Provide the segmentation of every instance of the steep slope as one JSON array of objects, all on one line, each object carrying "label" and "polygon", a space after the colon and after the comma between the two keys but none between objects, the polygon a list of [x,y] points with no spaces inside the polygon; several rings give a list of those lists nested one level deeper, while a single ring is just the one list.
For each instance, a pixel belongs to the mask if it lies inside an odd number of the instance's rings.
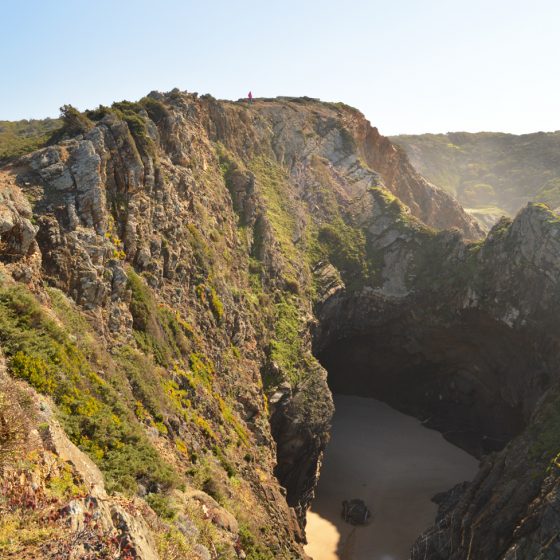
[{"label": "steep slope", "polygon": [[560,205],[560,132],[518,135],[499,133],[468,133],[458,132],[445,134],[403,135],[392,137],[393,141],[404,148],[416,169],[437,185],[456,196],[460,203],[478,218],[491,225],[497,221],[501,215],[513,215],[529,201],[544,202],[554,208]]},{"label": "steep slope", "polygon": [[[514,445],[523,451],[535,439],[525,435],[543,414],[542,398],[557,382],[560,218],[541,205],[528,206],[513,222],[501,222],[484,241],[477,225],[452,198],[417,175],[403,151],[384,138],[354,108],[305,98],[260,99],[251,104],[226,102],[177,91],[151,94],[137,103],[123,102],[81,114],[67,107],[59,142],[0,168],[0,343],[9,374],[34,403],[28,414],[39,432],[55,422],[33,413],[45,398],[77,453],[86,453],[101,471],[106,492],[124,508],[133,508],[141,528],[106,523],[104,537],[129,544],[119,557],[202,558],[301,558],[306,509],[312,499],[333,410],[328,383],[336,390],[376,396],[427,420],[451,439],[478,455]],[[19,457],[67,461],[57,450],[37,441],[33,429],[0,436],[4,472],[17,473]],[[9,549],[0,531],[0,551],[22,557],[75,558],[53,554],[48,522]],[[503,524],[504,541],[497,545],[474,521],[468,529],[495,556],[515,541],[512,525]],[[526,452],[524,459],[536,467],[549,464],[559,451],[552,436],[534,457]],[[79,491],[71,487],[58,495],[60,509],[77,497],[90,504],[92,482],[84,479]],[[69,537],[82,546],[80,554],[101,554],[99,541],[86,540],[78,522]],[[18,520],[28,509],[3,492],[0,506]],[[530,479],[539,493],[547,485],[544,475]],[[53,482],[38,468],[41,485],[49,492]],[[478,505],[488,515],[493,496]],[[518,501],[528,507],[533,495],[521,494]]]}]

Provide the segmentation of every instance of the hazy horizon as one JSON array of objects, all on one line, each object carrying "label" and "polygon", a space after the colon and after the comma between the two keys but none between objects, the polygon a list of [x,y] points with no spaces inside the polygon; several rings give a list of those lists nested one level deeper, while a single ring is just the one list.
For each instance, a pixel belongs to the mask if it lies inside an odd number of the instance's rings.
[{"label": "hazy horizon", "polygon": [[0,121],[56,117],[60,106],[69,103],[82,110],[115,101],[139,99],[152,90],[168,91],[176,87],[225,99],[240,99],[251,89],[256,98],[285,95],[317,97],[327,101],[341,101],[359,109],[384,135],[492,131],[519,134],[560,130],[555,92],[560,88],[560,76],[554,71],[557,61],[556,24],[560,18],[560,6],[549,0],[538,0],[531,4],[495,0],[490,4],[478,0],[453,6],[442,0],[402,0],[391,5],[378,1],[349,0],[342,10],[334,0],[301,4],[288,0],[279,8],[251,1],[238,5],[219,0],[203,4],[191,1],[163,0],[156,8],[147,0],[125,0],[114,5],[108,0],[86,1],[59,0],[48,4],[35,0],[22,4],[9,0],[3,5],[6,27],[0,39],[4,59],[2,73],[5,85],[0,91]]}]

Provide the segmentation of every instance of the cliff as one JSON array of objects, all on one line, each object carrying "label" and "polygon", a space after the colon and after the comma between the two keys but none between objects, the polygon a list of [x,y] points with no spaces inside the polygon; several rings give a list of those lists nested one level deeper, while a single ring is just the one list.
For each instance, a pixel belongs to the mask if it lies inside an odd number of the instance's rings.
[{"label": "cliff", "polygon": [[[534,454],[524,453],[539,422],[557,422],[552,399],[556,378],[560,219],[545,206],[530,205],[513,220],[500,222],[484,241],[476,223],[451,197],[419,176],[402,150],[380,135],[356,109],[306,98],[277,98],[233,103],[176,91],[166,94],[153,93],[137,103],[123,102],[82,114],[66,107],[65,124],[49,146],[14,160],[0,169],[0,343],[9,376],[3,384],[0,418],[19,418],[30,427],[0,434],[2,469],[29,492],[41,492],[37,508],[12,500],[12,489],[3,489],[0,550],[18,556],[85,558],[118,548],[121,558],[303,558],[305,513],[316,485],[321,455],[328,440],[332,403],[327,381],[336,390],[376,396],[427,421],[473,453],[485,457],[480,477],[493,473],[504,481],[477,497],[479,481],[446,497],[441,519],[476,500],[481,515],[491,515],[519,472],[501,468],[514,448],[539,475],[531,476],[531,492],[518,492],[518,506],[500,526],[501,541],[493,542],[476,518],[461,528],[493,558],[520,541],[515,531],[522,518],[530,520],[524,539],[537,551],[545,537],[530,531],[551,510],[533,504],[556,483],[545,474],[558,452],[552,435]],[[441,523],[421,541],[429,558],[468,558],[454,537],[455,525]],[[455,549],[436,549],[442,530]],[[61,545],[54,551],[52,535],[63,525],[69,531],[53,540]],[[79,543],[79,553],[71,552],[68,542]],[[55,459],[59,471],[43,467]],[[52,445],[52,432],[64,443]],[[88,516],[101,520],[93,529]]]}]

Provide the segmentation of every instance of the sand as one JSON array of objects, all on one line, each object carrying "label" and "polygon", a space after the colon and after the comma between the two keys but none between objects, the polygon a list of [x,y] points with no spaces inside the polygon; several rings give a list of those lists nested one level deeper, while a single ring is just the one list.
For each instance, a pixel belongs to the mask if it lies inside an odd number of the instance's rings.
[{"label": "sand", "polygon": [[[335,396],[336,409],[331,440],[325,454],[316,498],[308,515],[306,553],[315,560],[407,560],[412,545],[419,534],[434,522],[437,507],[431,500],[432,496],[474,476],[478,466],[477,460],[445,440],[439,432],[427,429],[416,419],[405,415],[376,400],[349,396]],[[340,514],[342,500],[362,498],[373,512],[373,520],[366,526],[355,527],[342,521]]]}]

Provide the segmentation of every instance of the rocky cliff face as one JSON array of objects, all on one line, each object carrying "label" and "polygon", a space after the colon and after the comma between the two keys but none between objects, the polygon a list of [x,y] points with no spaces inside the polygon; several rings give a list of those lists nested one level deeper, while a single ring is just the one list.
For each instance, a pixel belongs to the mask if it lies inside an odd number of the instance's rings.
[{"label": "rocky cliff face", "polygon": [[[52,454],[82,486],[62,489],[55,508],[58,513],[78,499],[82,509],[97,499],[91,485],[96,479],[113,501],[134,512],[137,526],[115,523],[111,508],[99,512],[102,541],[89,542],[77,528],[68,538],[80,543],[82,554],[96,554],[105,538],[123,548],[120,557],[265,558],[301,558],[305,512],[312,498],[333,409],[328,382],[336,390],[373,395],[420,416],[477,455],[507,447],[486,461],[485,473],[502,472],[505,486],[487,489],[477,504],[484,516],[515,474],[500,468],[513,445],[524,450],[537,418],[549,418],[539,404],[556,381],[559,229],[558,218],[545,207],[531,205],[512,222],[502,222],[481,242],[481,230],[453,199],[416,174],[402,151],[381,136],[354,108],[307,99],[283,98],[234,103],[175,91],[80,114],[69,112],[58,142],[0,168],[0,342],[9,374],[36,404],[24,410],[39,431],[46,428],[68,438],[64,446],[88,466],[91,477],[59,448],[37,443],[31,456],[41,465]],[[474,518],[466,530],[492,554],[517,542],[513,533],[522,510],[554,483],[543,475],[532,479],[533,493],[519,494],[520,509],[502,529],[502,541],[492,543]],[[4,436],[2,469],[19,477],[17,457],[30,457],[28,432]],[[10,553],[54,557],[47,544],[47,526],[37,524],[33,538],[12,539]],[[433,543],[459,529],[443,522],[422,540],[432,558],[463,558],[461,549],[438,550]],[[445,498],[441,520],[476,499],[476,482]],[[558,451],[550,441],[535,456],[525,455],[531,465],[548,465]],[[25,506],[10,501],[5,491],[0,506],[16,519]],[[36,410],[46,397],[53,414],[45,421]],[[52,480],[38,467],[42,487],[51,492]],[[535,505],[531,523],[551,510]],[[525,541],[539,548],[530,534]]]},{"label": "rocky cliff face", "polygon": [[319,328],[316,333],[316,353],[329,372],[330,383],[335,391],[374,396],[419,417],[453,442],[482,458],[480,473],[474,481],[437,498],[441,506],[436,526],[416,541],[411,558],[447,559],[490,558],[552,558],[557,554],[557,517],[553,512],[557,481],[558,424],[557,367],[560,335],[555,316],[558,305],[558,241],[560,234],[558,216],[542,205],[528,205],[513,222],[503,219],[482,243],[466,244],[457,236],[449,233],[397,232],[390,226],[379,239],[390,238],[394,258],[385,254],[384,287],[349,296],[342,289],[318,308]]}]

